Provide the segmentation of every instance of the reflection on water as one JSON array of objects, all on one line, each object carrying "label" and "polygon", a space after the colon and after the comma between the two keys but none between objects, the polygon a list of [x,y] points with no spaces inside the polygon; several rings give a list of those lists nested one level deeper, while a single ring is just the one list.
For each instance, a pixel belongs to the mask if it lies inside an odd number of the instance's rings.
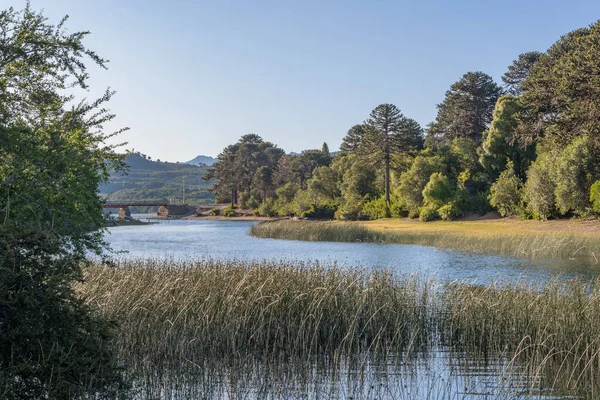
[{"label": "reflection on water", "polygon": [[375,359],[357,357],[351,361],[332,365],[302,360],[289,361],[273,360],[267,361],[245,360],[234,360],[221,364],[212,362],[204,365],[183,366],[179,369],[158,372],[154,369],[138,375],[136,391],[136,398],[141,399],[305,399],[488,399],[567,399],[551,389],[539,389],[539,376],[528,375],[525,369],[503,359],[478,360],[459,353],[451,354],[441,350],[410,359],[400,356]]},{"label": "reflection on water", "polygon": [[413,245],[356,243],[309,242],[255,238],[247,233],[254,222],[240,221],[196,221],[166,220],[153,225],[113,227],[106,239],[116,251],[128,251],[127,255],[122,254],[118,257],[182,259],[204,258],[250,260],[282,260],[315,261],[327,264],[336,263],[343,266],[362,266],[391,269],[403,273],[418,272],[427,276],[434,276],[439,280],[475,280],[480,283],[485,283],[498,279],[506,280],[525,279],[537,282],[543,282],[554,276],[591,278],[597,276],[598,268],[584,262],[565,260],[526,260],[503,256],[465,253],[459,251]]}]

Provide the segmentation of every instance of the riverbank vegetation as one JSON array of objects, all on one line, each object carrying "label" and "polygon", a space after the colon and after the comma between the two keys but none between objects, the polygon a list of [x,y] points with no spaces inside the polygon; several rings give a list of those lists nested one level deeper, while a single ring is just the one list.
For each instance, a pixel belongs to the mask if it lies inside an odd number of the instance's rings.
[{"label": "riverbank vegetation", "polygon": [[250,234],[260,238],[315,241],[413,244],[449,248],[467,251],[508,255],[536,259],[572,259],[576,258],[597,263],[600,259],[600,232],[579,232],[566,229],[540,230],[517,221],[505,222],[498,221],[490,222],[485,221],[452,223],[442,221],[426,224],[405,220],[391,220],[341,223],[337,221],[302,221],[284,220],[263,222],[251,227]]},{"label": "riverbank vegetation", "polygon": [[89,102],[75,95],[88,88],[89,68],[106,69],[107,61],[84,45],[90,32],[67,32],[67,17],[54,25],[27,4],[24,10],[8,9],[0,12],[0,29],[2,36],[0,55],[0,399],[32,399],[117,398],[127,387],[115,355],[111,340],[114,324],[98,315],[95,308],[84,303],[71,286],[82,278],[81,266],[91,252],[100,254],[105,247],[103,238],[106,221],[98,191],[99,184],[107,181],[111,170],[123,170],[122,158],[116,151],[117,146],[106,144],[106,140],[120,132],[105,132],[103,127],[115,117],[106,108],[113,94],[109,89],[99,98]]},{"label": "riverbank vegetation", "polygon": [[419,218],[423,221],[456,219],[468,213],[483,214],[494,208],[503,216],[518,216],[524,219],[541,219],[596,216],[600,211],[600,129],[597,118],[600,106],[596,100],[600,89],[597,84],[599,49],[595,44],[600,38],[600,21],[588,27],[576,30],[562,37],[544,53],[530,52],[519,55],[502,77],[503,86],[498,85],[490,76],[482,72],[467,72],[449,88],[442,103],[437,105],[437,118],[424,129],[393,104],[382,104],[373,109],[364,122],[351,127],[345,136],[339,154],[332,154],[325,143],[321,149],[307,150],[299,154],[286,154],[275,145],[253,134],[244,136],[236,143],[225,148],[205,177],[215,180],[214,190],[218,201],[228,201],[266,216],[292,216],[352,220],[404,217]]},{"label": "riverbank vegetation", "polygon": [[[160,386],[163,379],[177,378],[178,386],[188,377],[191,391],[194,382],[209,386],[219,384],[206,378],[206,369],[227,366],[243,369],[242,365],[270,365],[270,375],[276,368],[313,371],[309,380],[316,385],[319,367],[343,374],[344,365],[355,363],[359,371],[369,365],[380,372],[405,365],[443,347],[457,360],[505,360],[504,368],[495,372],[500,380],[502,373],[518,373],[530,378],[529,387],[519,388],[521,396],[539,392],[540,388],[553,388],[561,393],[590,395],[600,390],[596,376],[600,363],[600,330],[595,321],[600,309],[600,286],[598,282],[558,281],[537,285],[500,281],[490,287],[482,287],[470,282],[437,283],[419,276],[397,276],[388,271],[349,269],[339,266],[307,265],[293,262],[257,263],[215,261],[177,262],[145,260],[120,262],[116,267],[97,265],[85,269],[85,282],[77,284],[77,291],[90,305],[99,309],[105,317],[119,322],[116,349],[131,374]],[[292,387],[293,379],[289,376],[285,382],[274,381],[271,390],[278,385]],[[388,385],[399,384],[390,378]]]}]

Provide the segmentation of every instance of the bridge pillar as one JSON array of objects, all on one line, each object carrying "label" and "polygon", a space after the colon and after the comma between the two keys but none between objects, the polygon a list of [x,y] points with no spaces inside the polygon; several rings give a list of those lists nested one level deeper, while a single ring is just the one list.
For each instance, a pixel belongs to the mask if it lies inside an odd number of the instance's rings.
[{"label": "bridge pillar", "polygon": [[123,219],[127,217],[131,217],[131,212],[129,207],[123,207],[119,209],[119,214],[118,218],[120,219]]}]

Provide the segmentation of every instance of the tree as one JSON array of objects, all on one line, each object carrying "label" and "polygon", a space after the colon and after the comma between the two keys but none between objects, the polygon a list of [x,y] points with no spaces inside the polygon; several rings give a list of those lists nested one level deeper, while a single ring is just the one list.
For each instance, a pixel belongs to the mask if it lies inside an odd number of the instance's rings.
[{"label": "tree", "polygon": [[522,104],[520,99],[511,95],[507,95],[499,98],[495,107],[492,121],[489,129],[484,132],[480,158],[480,162],[488,174],[491,181],[495,181],[506,168],[507,164],[511,162],[516,176],[523,180],[525,177],[525,172],[529,164],[535,157],[535,146],[522,144],[515,140],[515,133],[518,126],[521,116],[526,110]]},{"label": "tree", "polygon": [[[265,141],[259,136],[255,134],[248,134],[241,137],[236,144],[227,146],[219,156],[217,161],[208,169],[203,179],[208,180],[214,180],[212,191],[216,192],[220,199],[229,198],[233,207],[238,201],[238,194],[243,191],[246,196],[250,196],[258,178],[257,171],[262,167],[269,167],[272,175],[277,168],[280,159],[284,156],[284,152],[274,144]],[[264,191],[264,181],[260,186]]]},{"label": "tree", "polygon": [[508,68],[508,70],[501,78],[504,83],[504,86],[508,93],[517,96],[521,95],[524,91],[523,82],[526,81],[533,66],[541,57],[542,53],[535,51],[533,52],[527,52],[519,55],[518,59],[514,61]]},{"label": "tree", "polygon": [[600,83],[597,78],[600,74],[600,48],[597,44],[600,39],[600,20],[589,27],[573,31],[564,36],[548,49],[534,65],[527,80],[523,84],[525,91],[522,96],[524,105],[528,107],[528,111],[523,117],[517,133],[525,143],[532,143],[541,138],[547,138],[546,145],[558,149],[562,149],[569,145],[573,139],[587,134],[594,143],[594,158],[598,157],[597,153],[600,146],[600,106],[598,100],[600,96]]},{"label": "tree", "polygon": [[428,126],[428,143],[443,142],[448,143],[454,139],[459,137],[471,139],[479,146],[482,134],[491,122],[493,110],[497,100],[502,95],[502,90],[493,80],[490,76],[482,72],[468,72],[447,91],[443,102],[437,105],[438,113],[435,121]]},{"label": "tree", "polygon": [[363,138],[365,134],[365,126],[358,124],[350,128],[344,138],[340,147],[340,151],[343,153],[351,153],[356,151],[362,142]]},{"label": "tree", "polygon": [[489,197],[491,206],[495,208],[502,217],[517,215],[519,211],[521,182],[515,174],[512,164],[508,163],[507,167],[500,175],[497,181],[490,187],[490,195]]},{"label": "tree", "polygon": [[116,146],[106,145],[105,140],[119,132],[106,134],[101,126],[114,117],[102,107],[114,94],[109,91],[92,103],[76,102],[69,90],[73,87],[87,88],[88,73],[86,67],[90,62],[104,68],[107,62],[82,44],[88,32],[67,33],[65,29],[66,17],[56,26],[49,24],[46,18],[27,7],[21,11],[10,9],[0,12],[0,29],[2,36],[0,59],[0,238],[0,393],[7,399],[36,398],[80,398],[86,396],[115,397],[123,384],[110,344],[111,324],[100,317],[73,292],[73,283],[82,278],[81,266],[90,250],[99,254],[104,250],[103,232],[106,223],[97,186],[107,180],[111,169],[122,169],[122,157],[115,153]]},{"label": "tree", "polygon": [[390,169],[394,156],[410,153],[414,152],[422,147],[422,130],[418,124],[413,120],[405,118],[399,109],[394,104],[381,104],[372,111],[369,118],[364,122],[365,134],[359,148],[359,153],[370,162],[377,166],[383,164],[384,171],[385,199],[386,203],[390,204]]}]

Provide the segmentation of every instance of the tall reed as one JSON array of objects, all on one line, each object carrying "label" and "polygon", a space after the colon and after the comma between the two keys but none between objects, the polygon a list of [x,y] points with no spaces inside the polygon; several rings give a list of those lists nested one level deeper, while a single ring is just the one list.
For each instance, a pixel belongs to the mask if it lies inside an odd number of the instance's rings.
[{"label": "tall reed", "polygon": [[579,258],[596,263],[600,261],[600,239],[593,236],[559,233],[530,233],[498,232],[482,235],[473,235],[468,232],[440,231],[441,232],[403,231],[386,232],[369,229],[359,223],[351,222],[337,222],[280,220],[264,222],[251,227],[250,234],[255,237],[294,240],[345,242],[358,242],[412,244],[442,247],[462,250],[515,256],[534,259],[560,259]]},{"label": "tall reed", "polygon": [[79,288],[89,303],[93,303],[106,315],[116,320],[121,327],[118,343],[119,351],[130,361],[147,362],[154,366],[165,364],[199,363],[208,358],[244,357],[248,355],[264,357],[308,357],[315,354],[338,357],[368,349],[384,352],[399,351],[424,345],[429,339],[428,310],[431,306],[427,284],[413,276],[397,282],[389,272],[356,269],[348,270],[290,263],[268,264],[213,261],[167,265],[154,261],[125,262],[117,268],[98,266],[86,270],[86,283]]},{"label": "tall reed", "polygon": [[[600,383],[597,377],[600,367],[600,282],[556,281],[538,285],[499,282],[487,287],[457,282],[442,286],[416,276],[394,276],[391,272],[285,262],[262,263],[206,260],[195,262],[172,262],[156,260],[122,261],[115,267],[96,265],[85,269],[85,281],[76,287],[87,302],[120,325],[115,347],[127,367],[158,387],[164,379],[202,381],[208,389],[216,379],[215,387],[243,375],[242,371],[269,367],[274,377],[280,376],[282,388],[300,375],[310,380],[315,368],[324,368],[335,375],[347,363],[347,371],[360,371],[367,364],[372,374],[380,364],[383,371],[438,349],[448,349],[467,365],[478,359],[507,360],[507,371],[522,370],[528,384],[527,393],[535,393],[539,387],[556,388],[571,394],[600,395]],[[278,365],[289,365],[295,375],[285,378]],[[262,386],[260,374],[253,378]]]}]

